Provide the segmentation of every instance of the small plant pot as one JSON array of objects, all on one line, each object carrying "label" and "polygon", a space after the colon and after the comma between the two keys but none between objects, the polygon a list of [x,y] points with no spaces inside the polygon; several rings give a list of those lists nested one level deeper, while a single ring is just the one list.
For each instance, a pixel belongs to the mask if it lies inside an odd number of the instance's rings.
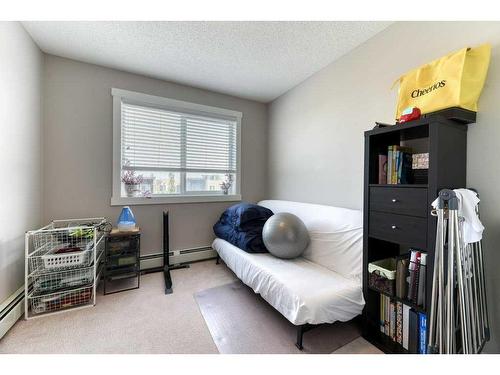
[{"label": "small plant pot", "polygon": [[127,197],[136,197],[140,191],[139,186],[139,184],[125,184],[125,188]]}]

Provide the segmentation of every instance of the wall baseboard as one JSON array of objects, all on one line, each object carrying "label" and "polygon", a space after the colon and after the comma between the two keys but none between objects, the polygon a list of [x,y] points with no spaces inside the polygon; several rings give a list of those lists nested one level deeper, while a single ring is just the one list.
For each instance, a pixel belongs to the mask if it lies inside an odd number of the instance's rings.
[{"label": "wall baseboard", "polygon": [[4,302],[0,306],[0,339],[4,336],[11,327],[16,323],[19,318],[23,316],[24,312],[24,286],[20,288]]}]

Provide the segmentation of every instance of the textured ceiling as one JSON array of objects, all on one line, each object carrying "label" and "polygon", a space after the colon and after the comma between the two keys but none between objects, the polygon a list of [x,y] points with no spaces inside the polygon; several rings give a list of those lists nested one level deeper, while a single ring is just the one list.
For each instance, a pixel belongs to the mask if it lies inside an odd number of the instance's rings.
[{"label": "textured ceiling", "polygon": [[390,22],[174,22],[67,22],[22,22],[25,28],[44,52],[55,55],[144,75],[245,98],[266,102],[273,100],[311,75],[356,47],[388,26]]}]

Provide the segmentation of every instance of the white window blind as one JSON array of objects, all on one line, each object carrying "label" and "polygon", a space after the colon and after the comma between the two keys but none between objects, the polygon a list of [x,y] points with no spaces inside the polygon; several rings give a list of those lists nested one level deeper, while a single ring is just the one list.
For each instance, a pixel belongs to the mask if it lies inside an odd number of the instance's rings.
[{"label": "white window blind", "polygon": [[236,122],[226,121],[201,117],[186,116],[186,171],[222,171],[228,173],[232,173],[236,172]]},{"label": "white window blind", "polygon": [[237,173],[237,119],[220,118],[169,110],[147,106],[128,103],[122,101],[121,110],[121,125],[122,129],[121,144],[122,169],[162,171],[197,172],[230,173]]},{"label": "white window blind", "polygon": [[144,170],[153,169],[162,170],[175,169],[179,170],[181,167],[181,128],[182,116],[173,112],[147,107],[124,103],[122,103],[122,157],[123,167],[134,169],[140,169]]},{"label": "white window blind", "polygon": [[240,188],[241,176],[240,154],[242,113],[238,111],[114,88],[110,91],[113,97],[113,184],[111,205],[185,203],[241,200]]}]

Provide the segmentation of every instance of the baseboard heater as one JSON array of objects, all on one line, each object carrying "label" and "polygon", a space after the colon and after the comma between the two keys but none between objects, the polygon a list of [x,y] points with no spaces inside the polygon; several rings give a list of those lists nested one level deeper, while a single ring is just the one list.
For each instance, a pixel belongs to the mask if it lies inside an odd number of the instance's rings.
[{"label": "baseboard heater", "polygon": [[[173,265],[189,263],[203,260],[214,259],[217,255],[216,251],[209,246],[203,246],[205,247],[200,247],[178,250],[170,251],[169,256],[170,264]],[[145,271],[163,266],[163,253],[156,253],[152,254],[146,255],[140,257],[140,261],[141,271]]]},{"label": "baseboard heater", "polygon": [[7,332],[17,321],[24,313],[24,285],[12,295],[4,302],[0,306],[0,340]]}]

